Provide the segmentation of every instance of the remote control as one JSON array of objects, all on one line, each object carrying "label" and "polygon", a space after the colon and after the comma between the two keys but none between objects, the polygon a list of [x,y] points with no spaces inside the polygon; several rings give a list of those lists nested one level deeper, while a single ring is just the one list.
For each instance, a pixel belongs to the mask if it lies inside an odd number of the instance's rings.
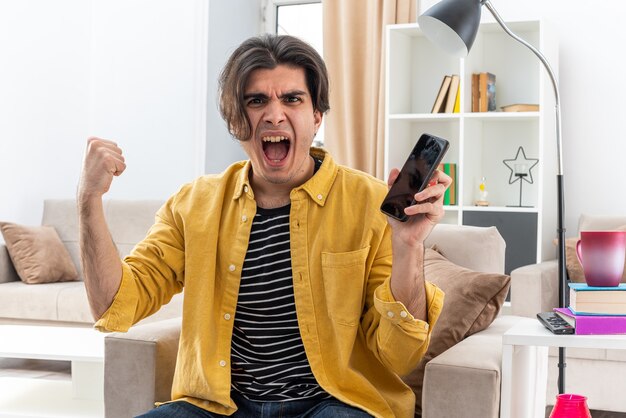
[{"label": "remote control", "polygon": [[575,334],[575,328],[569,324],[563,319],[554,312],[544,312],[536,314],[538,319],[549,331],[555,334]]}]

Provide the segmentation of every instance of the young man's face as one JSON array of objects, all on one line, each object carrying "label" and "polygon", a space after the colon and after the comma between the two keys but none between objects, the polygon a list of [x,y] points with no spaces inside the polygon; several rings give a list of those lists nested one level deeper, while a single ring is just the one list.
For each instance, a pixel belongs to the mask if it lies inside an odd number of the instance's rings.
[{"label": "young man's face", "polygon": [[313,164],[309,154],[310,146],[322,120],[322,113],[313,109],[312,100],[306,82],[305,72],[303,68],[280,65],[273,69],[260,69],[253,71],[245,87],[244,98],[244,105],[251,124],[252,131],[251,138],[241,143],[252,164],[254,182],[262,182],[266,186],[279,184],[296,187],[306,181],[310,176]]}]

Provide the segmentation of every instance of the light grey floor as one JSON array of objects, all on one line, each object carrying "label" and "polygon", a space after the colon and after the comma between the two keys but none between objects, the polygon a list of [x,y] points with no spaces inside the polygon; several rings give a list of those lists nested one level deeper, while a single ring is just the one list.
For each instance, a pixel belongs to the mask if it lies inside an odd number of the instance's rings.
[{"label": "light grey floor", "polygon": [[0,358],[0,418],[104,418],[104,405],[102,400],[74,399],[71,378],[71,363],[67,361],[58,361]]}]

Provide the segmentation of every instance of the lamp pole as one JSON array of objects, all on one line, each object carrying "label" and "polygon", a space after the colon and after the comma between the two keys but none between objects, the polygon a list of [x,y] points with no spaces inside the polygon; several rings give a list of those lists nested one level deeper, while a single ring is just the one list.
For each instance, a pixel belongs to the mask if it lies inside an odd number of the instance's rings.
[{"label": "lamp pole", "polygon": [[[558,261],[559,301],[559,307],[567,307],[566,292],[565,242],[564,213],[563,163],[562,158],[561,125],[560,102],[560,96],[558,88],[558,84],[554,73],[549,63],[543,54],[537,48],[518,36],[509,29],[504,22],[489,0],[482,0],[481,4],[485,6],[493,16],[497,22],[508,35],[531,50],[540,60],[547,72],[551,81],[555,98],[556,132],[557,156],[558,160],[557,173],[557,211]],[[559,347],[559,364],[558,391],[562,394],[565,390],[565,347]]]}]

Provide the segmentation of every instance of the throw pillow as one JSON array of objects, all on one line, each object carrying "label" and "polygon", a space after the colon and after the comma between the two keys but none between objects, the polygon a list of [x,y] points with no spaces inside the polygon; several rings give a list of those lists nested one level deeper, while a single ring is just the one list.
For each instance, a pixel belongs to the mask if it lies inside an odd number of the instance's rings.
[{"label": "throw pillow", "polygon": [[412,388],[416,396],[416,416],[421,416],[421,398],[425,365],[430,360],[469,336],[488,327],[493,321],[499,312],[508,292],[510,284],[510,276],[501,274],[477,272],[461,267],[450,262],[441,254],[432,249],[426,249],[424,267],[425,279],[436,285],[445,292],[444,306],[437,322],[432,332],[429,347],[424,357],[416,369],[402,379]]},{"label": "throw pillow", "polygon": [[[585,283],[585,279],[583,271],[582,266],[579,261],[576,252],[576,244],[579,239],[578,237],[565,238],[565,250],[566,254],[565,259],[566,269],[568,274],[569,280],[575,283]],[[555,240],[555,245],[558,245],[558,240]]]},{"label": "throw pillow", "polygon": [[0,230],[4,238],[9,255],[20,278],[24,282],[30,284],[64,281],[70,281],[78,279],[78,273],[67,250],[61,241],[55,229],[50,226],[27,227],[11,223],[0,223]]}]

